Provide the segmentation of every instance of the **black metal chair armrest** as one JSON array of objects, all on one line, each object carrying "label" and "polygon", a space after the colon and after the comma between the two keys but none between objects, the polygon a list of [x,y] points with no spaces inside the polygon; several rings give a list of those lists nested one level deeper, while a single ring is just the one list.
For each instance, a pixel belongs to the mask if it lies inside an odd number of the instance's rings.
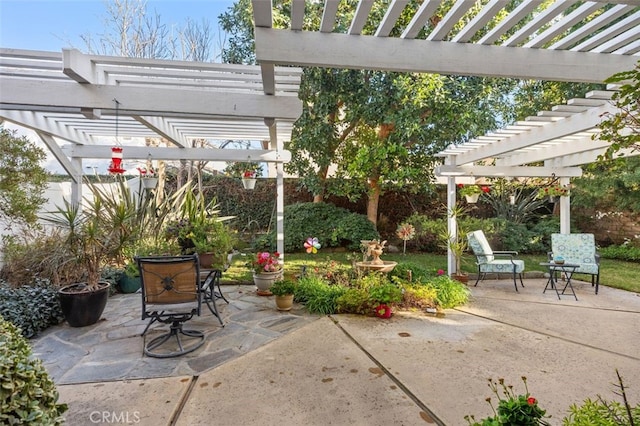
[{"label": "black metal chair armrest", "polygon": [[516,251],[495,251],[492,253],[497,254],[508,254],[517,256],[518,254],[518,252]]},{"label": "black metal chair armrest", "polygon": [[595,256],[595,261],[598,266],[599,266],[601,257],[599,253],[596,253]]}]

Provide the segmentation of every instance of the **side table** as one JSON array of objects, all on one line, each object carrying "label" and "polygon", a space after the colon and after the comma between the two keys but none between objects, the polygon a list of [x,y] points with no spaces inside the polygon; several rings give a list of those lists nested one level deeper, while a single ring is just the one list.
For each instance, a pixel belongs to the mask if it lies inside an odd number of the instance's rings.
[{"label": "side table", "polygon": [[[544,294],[549,287],[549,286],[556,291],[557,295],[560,301],[560,296],[565,294],[565,292],[569,287],[576,301],[578,300],[571,282],[572,276],[576,269],[580,267],[580,265],[576,264],[548,262],[543,262],[539,264],[548,268],[549,272],[549,278],[543,291]],[[567,280],[561,293],[558,287],[557,272],[564,273]]]}]

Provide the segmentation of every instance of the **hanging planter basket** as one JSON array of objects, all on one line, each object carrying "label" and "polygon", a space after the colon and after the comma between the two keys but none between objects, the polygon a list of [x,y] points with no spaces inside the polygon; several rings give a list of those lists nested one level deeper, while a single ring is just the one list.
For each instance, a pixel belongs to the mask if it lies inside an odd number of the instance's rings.
[{"label": "hanging planter basket", "polygon": [[156,188],[158,183],[158,178],[152,177],[145,177],[141,179],[142,181],[143,188],[147,190],[151,190]]},{"label": "hanging planter basket", "polygon": [[478,193],[470,195],[465,195],[466,202],[472,204],[478,203],[476,202],[478,201],[480,194]]},{"label": "hanging planter basket", "polygon": [[256,180],[255,178],[242,178],[242,181],[244,189],[248,190],[252,190],[255,188]]}]

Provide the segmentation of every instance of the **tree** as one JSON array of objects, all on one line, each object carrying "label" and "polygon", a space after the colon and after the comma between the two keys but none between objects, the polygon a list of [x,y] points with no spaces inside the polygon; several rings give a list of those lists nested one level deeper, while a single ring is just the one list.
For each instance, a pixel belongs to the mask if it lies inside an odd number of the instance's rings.
[{"label": "tree", "polygon": [[48,173],[39,163],[46,158],[46,152],[24,136],[16,137],[16,130],[7,130],[0,121],[0,218],[11,223],[16,221],[20,223],[33,224],[37,221],[37,212],[46,200],[43,196],[47,183]]},{"label": "tree", "polygon": [[[303,113],[295,125],[292,140],[286,147],[292,152],[292,161],[285,166],[286,170],[300,176],[303,185],[313,192],[315,201],[322,201],[327,194],[346,195],[353,199],[365,192],[368,198],[367,217],[376,224],[378,201],[382,192],[391,187],[428,191],[433,187],[433,165],[439,161],[434,155],[451,143],[462,143],[470,137],[496,128],[499,116],[495,111],[503,109],[490,106],[505,102],[505,96],[498,94],[499,81],[482,78],[358,70],[307,68],[304,72],[299,95],[303,103]],[[231,11],[221,16],[222,28],[231,33],[229,48],[223,51],[223,58],[248,63],[255,61],[250,3],[246,0],[240,0]],[[290,4],[277,0],[274,4],[274,26],[285,26],[290,16]],[[308,4],[305,26],[318,26],[321,17],[322,3]],[[354,8],[343,2],[339,6],[337,26],[346,26],[353,16]],[[376,2],[371,13],[380,18],[384,15],[385,5]],[[374,29],[370,23],[362,33],[373,33]],[[329,179],[330,166],[335,166],[334,179]],[[409,7],[417,8],[420,4],[413,2]]]},{"label": "tree", "polygon": [[633,70],[618,73],[606,80],[606,83],[617,84],[621,84],[620,89],[613,95],[612,100],[614,104],[620,111],[614,114],[607,114],[599,126],[602,132],[593,137],[611,143],[602,159],[611,159],[620,151],[624,149],[630,149],[634,151],[640,150],[640,60],[637,64]]}]

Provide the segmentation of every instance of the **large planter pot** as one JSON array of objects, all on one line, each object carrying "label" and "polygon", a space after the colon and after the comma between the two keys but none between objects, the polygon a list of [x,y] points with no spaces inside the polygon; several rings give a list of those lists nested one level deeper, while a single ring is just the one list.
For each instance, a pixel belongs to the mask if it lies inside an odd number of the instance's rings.
[{"label": "large planter pot", "polygon": [[138,276],[133,277],[126,274],[122,274],[118,280],[118,286],[121,292],[126,294],[130,293],[134,293],[139,290],[141,286],[140,277]]},{"label": "large planter pot", "polygon": [[109,290],[110,284],[107,282],[100,282],[100,288],[95,291],[86,291],[86,284],[73,284],[61,288],[58,293],[62,311],[68,324],[72,327],[82,327],[94,324],[99,320],[106,306],[109,295]]},{"label": "large planter pot", "polygon": [[282,295],[280,296],[276,295],[275,297],[275,301],[277,309],[281,311],[288,311],[292,309],[294,296],[293,294],[288,294],[290,295]]},{"label": "large planter pot", "polygon": [[278,271],[274,272],[264,272],[257,274],[254,273],[253,276],[254,283],[257,288],[257,294],[267,296],[271,295],[269,289],[274,282],[282,278],[282,271]]}]

